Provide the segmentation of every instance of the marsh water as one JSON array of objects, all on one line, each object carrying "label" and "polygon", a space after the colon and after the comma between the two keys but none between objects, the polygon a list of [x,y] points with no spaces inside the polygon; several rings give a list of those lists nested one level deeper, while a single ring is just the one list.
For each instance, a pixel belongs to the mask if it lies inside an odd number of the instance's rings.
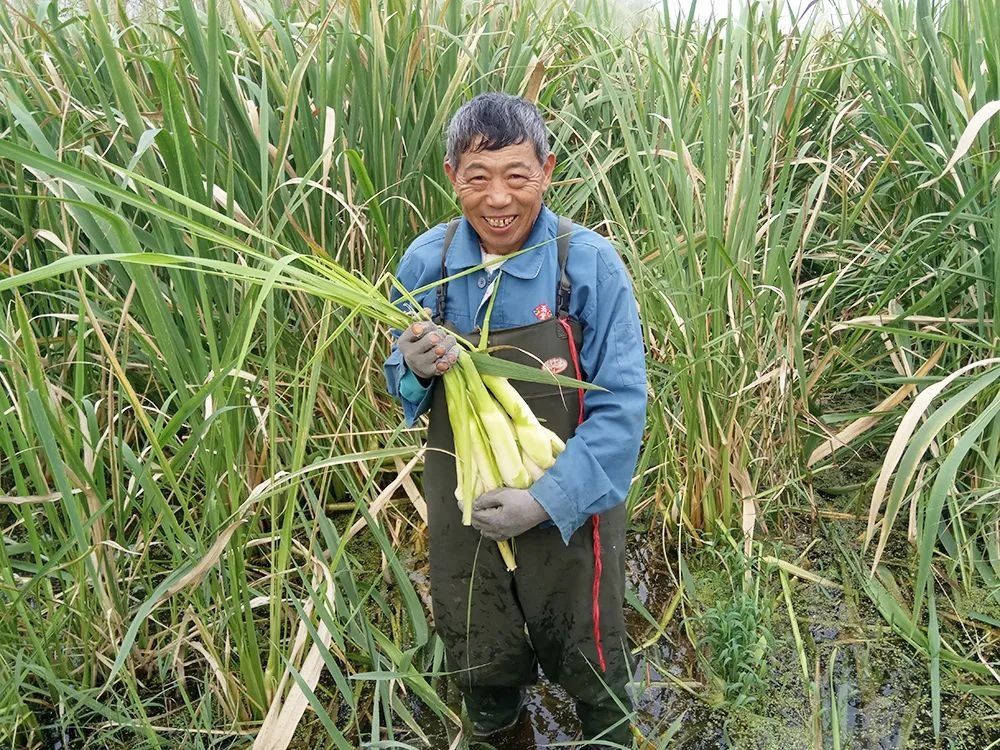
[{"label": "marsh water", "polygon": [[[706,663],[703,643],[696,650],[699,632],[678,608],[660,630],[634,606],[627,607],[630,633],[635,642],[649,644],[636,653],[634,683],[640,748],[791,750],[940,748],[975,750],[1000,747],[1000,718],[984,700],[946,691],[942,703],[942,724],[939,739],[935,739],[931,715],[928,667],[921,655],[894,632],[867,599],[850,585],[826,587],[791,578],[792,605],[802,647],[798,648],[780,586],[762,625],[768,639],[755,691],[729,699]],[[501,750],[580,746],[578,727],[571,698],[562,688],[543,679],[530,689],[527,714],[518,728],[494,747]],[[677,593],[677,565],[664,562],[659,541],[638,533],[630,539],[628,581],[635,598],[654,620],[659,620]],[[826,578],[842,582],[848,575],[832,543],[825,539],[807,549],[811,571]],[[714,596],[711,586],[698,583],[712,580],[711,556],[692,559],[685,573],[689,586],[700,586],[703,601]],[[433,748],[466,747],[439,727],[428,727]],[[488,749],[489,743],[472,743],[471,748]]]}]

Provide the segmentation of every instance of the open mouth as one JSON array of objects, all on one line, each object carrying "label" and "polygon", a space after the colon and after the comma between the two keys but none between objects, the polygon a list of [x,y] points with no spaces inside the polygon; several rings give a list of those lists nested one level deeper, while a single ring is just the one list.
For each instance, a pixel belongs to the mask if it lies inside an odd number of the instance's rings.
[{"label": "open mouth", "polygon": [[507,227],[515,220],[516,216],[510,216],[506,217],[483,217],[489,226],[495,229],[502,229]]}]

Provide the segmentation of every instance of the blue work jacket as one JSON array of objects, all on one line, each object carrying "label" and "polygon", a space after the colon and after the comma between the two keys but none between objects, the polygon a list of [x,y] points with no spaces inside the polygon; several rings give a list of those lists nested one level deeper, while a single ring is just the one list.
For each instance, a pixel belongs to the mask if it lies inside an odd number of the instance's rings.
[{"label": "blue work jacket", "polygon": [[[579,356],[583,379],[607,389],[585,391],[585,417],[552,467],[528,489],[543,507],[568,543],[571,536],[593,514],[607,510],[624,501],[635,468],[644,427],[647,393],[644,350],[636,300],[623,262],[607,239],[574,223],[567,266],[571,286],[570,315],[582,324],[583,342]],[[533,249],[506,260],[498,269],[489,328],[496,330],[532,324],[556,313],[558,216],[543,206],[523,247]],[[488,306],[482,303],[492,269],[481,269],[447,283],[446,317],[463,336],[482,324]],[[441,280],[441,254],[446,227],[443,223],[418,236],[406,250],[396,272],[399,282],[410,291]],[[401,401],[407,425],[411,426],[430,405],[432,387],[424,388],[407,366],[395,345],[384,366],[389,392]],[[468,221],[462,218],[445,258],[448,276],[483,264],[479,238]],[[416,299],[424,307],[436,310],[436,287]]]}]

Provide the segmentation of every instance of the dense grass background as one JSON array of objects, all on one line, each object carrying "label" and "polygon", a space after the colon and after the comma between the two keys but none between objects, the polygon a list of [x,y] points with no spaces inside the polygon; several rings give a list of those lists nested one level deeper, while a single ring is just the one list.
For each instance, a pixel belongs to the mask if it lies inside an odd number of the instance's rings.
[{"label": "dense grass background", "polygon": [[[457,105],[476,93],[497,88],[536,99],[551,125],[559,161],[550,205],[614,239],[635,279],[648,344],[650,396],[648,431],[628,505],[650,548],[673,565],[679,593],[647,618],[659,627],[685,615],[710,624],[763,617],[755,571],[778,568],[803,674],[814,703],[822,681],[797,628],[789,579],[809,586],[809,556],[781,557],[792,529],[818,534],[818,520],[841,525],[855,584],[926,669],[935,730],[947,696],[977,695],[998,715],[1000,616],[1000,325],[996,249],[1000,240],[1000,5],[994,0],[874,3],[835,28],[783,22],[777,10],[755,3],[709,26],[654,14],[627,25],[602,3],[258,2],[179,1],[134,18],[119,4],[89,0],[84,7],[49,2],[0,5],[0,739],[11,747],[50,746],[59,735],[85,747],[204,747],[246,743],[265,725],[260,747],[285,747],[300,716],[333,748],[394,739],[419,744],[432,715],[457,732],[459,718],[442,695],[443,653],[411,574],[424,552],[418,431],[405,431],[380,379],[388,332],[301,286],[290,287],[267,275],[287,251],[333,260],[382,287],[410,238],[458,210],[442,175],[442,128]],[[703,545],[728,545],[743,561],[732,579],[748,603],[736,615],[705,607],[685,592],[686,556]],[[87,262],[87,255],[145,252],[148,263]],[[755,686],[739,674],[723,676],[729,702]],[[669,715],[648,736],[667,747]]]}]

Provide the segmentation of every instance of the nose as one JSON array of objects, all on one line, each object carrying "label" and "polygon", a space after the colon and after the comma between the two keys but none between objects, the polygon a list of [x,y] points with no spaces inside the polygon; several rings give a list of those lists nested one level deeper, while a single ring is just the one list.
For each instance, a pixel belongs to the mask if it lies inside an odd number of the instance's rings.
[{"label": "nose", "polygon": [[486,197],[487,204],[492,208],[496,209],[506,207],[511,201],[511,197],[506,185],[503,180],[493,180],[490,184]]}]

